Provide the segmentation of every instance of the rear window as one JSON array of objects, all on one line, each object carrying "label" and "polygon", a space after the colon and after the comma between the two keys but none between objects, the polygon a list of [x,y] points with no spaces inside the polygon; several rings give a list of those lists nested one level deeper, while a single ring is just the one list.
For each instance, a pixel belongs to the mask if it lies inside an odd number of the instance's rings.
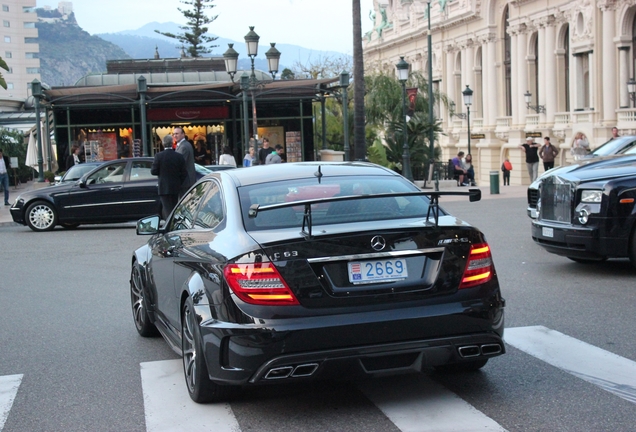
[{"label": "rear window", "polygon": [[[251,205],[256,204],[263,206],[275,204],[342,196],[363,195],[372,195],[396,192],[415,192],[419,190],[411,183],[400,177],[368,177],[349,176],[345,177],[323,178],[319,184],[317,178],[307,179],[300,179],[272,184],[261,184],[238,188],[241,202],[241,209],[245,226],[248,231],[302,226],[304,206],[295,206],[274,210],[259,212],[256,218],[248,218],[248,212]],[[425,216],[428,210],[429,199],[423,195],[416,197],[395,197],[358,199],[336,202],[321,203],[312,205],[312,226],[379,220],[396,219]]]}]

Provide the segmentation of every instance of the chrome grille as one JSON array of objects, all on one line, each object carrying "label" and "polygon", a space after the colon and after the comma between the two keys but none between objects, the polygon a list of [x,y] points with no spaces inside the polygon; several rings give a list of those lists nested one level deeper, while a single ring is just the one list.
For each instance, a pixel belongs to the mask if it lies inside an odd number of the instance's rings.
[{"label": "chrome grille", "polygon": [[538,217],[539,219],[564,223],[571,223],[571,216],[572,212],[571,205],[572,200],[571,185],[566,183],[555,183],[543,182],[541,186],[540,198],[541,202],[540,211]]}]

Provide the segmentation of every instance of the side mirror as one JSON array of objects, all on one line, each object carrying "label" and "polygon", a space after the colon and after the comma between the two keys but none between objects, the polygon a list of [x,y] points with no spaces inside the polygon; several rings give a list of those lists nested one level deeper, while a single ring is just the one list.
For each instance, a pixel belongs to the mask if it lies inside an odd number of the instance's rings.
[{"label": "side mirror", "polygon": [[143,218],[138,221],[136,227],[136,231],[137,235],[153,235],[159,232],[160,222],[160,215],[154,215],[147,217]]},{"label": "side mirror", "polygon": [[78,179],[78,184],[80,188],[85,188],[87,187],[87,183],[85,179],[80,179],[79,181]]}]

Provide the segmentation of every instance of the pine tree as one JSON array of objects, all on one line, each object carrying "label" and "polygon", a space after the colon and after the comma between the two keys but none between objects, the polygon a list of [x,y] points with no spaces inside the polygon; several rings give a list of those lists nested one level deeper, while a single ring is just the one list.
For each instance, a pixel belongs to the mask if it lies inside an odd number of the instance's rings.
[{"label": "pine tree", "polygon": [[179,27],[185,32],[177,34],[155,30],[159,34],[178,40],[187,53],[191,57],[199,57],[203,54],[210,53],[212,48],[218,45],[206,46],[204,45],[211,43],[219,38],[213,37],[207,35],[208,29],[206,25],[211,23],[219,16],[207,16],[204,9],[211,9],[216,6],[212,4],[214,0],[180,0],[180,2],[191,7],[191,9],[184,10],[180,8],[177,8],[187,20],[187,25]]}]

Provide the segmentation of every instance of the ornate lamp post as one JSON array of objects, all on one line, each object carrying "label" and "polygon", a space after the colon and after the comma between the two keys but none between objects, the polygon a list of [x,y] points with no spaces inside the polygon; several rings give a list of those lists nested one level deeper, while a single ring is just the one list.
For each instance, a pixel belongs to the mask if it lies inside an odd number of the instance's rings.
[{"label": "ornate lamp post", "polygon": [[473,91],[466,84],[466,89],[462,93],[465,105],[467,109],[467,113],[468,135],[468,144],[467,153],[471,155],[471,143],[470,120],[470,106],[472,105],[472,101]]},{"label": "ornate lamp post", "polygon": [[348,118],[348,89],[350,81],[349,80],[350,77],[349,72],[343,71],[340,75],[339,87],[341,88],[342,100],[343,113],[344,141],[344,153],[345,161],[350,161],[349,129]]},{"label": "ornate lamp post", "polygon": [[433,103],[433,93],[432,70],[432,46],[431,23],[431,0],[427,0],[428,30],[428,37],[427,35],[428,43],[428,107],[429,133],[429,167],[428,180],[430,183],[433,179],[434,163],[434,131],[433,126],[434,122]]},{"label": "ornate lamp post", "polygon": [[[243,91],[244,117],[244,129],[245,151],[247,151],[249,144],[249,135],[247,123],[247,91],[251,92],[253,130],[256,147],[255,150],[258,155],[259,149],[257,115],[255,100],[255,91],[259,84],[255,72],[254,60],[258,53],[258,44],[261,37],[254,32],[254,26],[249,26],[250,30],[244,38],[247,49],[247,54],[250,58],[251,62],[251,74],[248,79],[244,74],[241,78],[241,90]],[[226,72],[231,76],[232,82],[237,70],[238,54],[233,48],[233,44],[228,44],[229,48],[223,55],[225,62]],[[271,47],[265,54],[268,61],[269,72],[274,80],[278,70],[281,53],[275,47],[275,43],[271,43]],[[255,164],[259,164],[257,158]]]},{"label": "ornate lamp post", "polygon": [[405,61],[403,56],[402,56],[396,66],[398,74],[398,79],[401,83],[403,92],[402,91],[403,107],[404,130],[403,132],[404,136],[403,153],[403,166],[402,175],[409,180],[413,181],[410,164],[410,152],[408,144],[408,135],[406,115],[407,111],[406,100],[406,81],[408,80],[409,72],[409,63]]}]

